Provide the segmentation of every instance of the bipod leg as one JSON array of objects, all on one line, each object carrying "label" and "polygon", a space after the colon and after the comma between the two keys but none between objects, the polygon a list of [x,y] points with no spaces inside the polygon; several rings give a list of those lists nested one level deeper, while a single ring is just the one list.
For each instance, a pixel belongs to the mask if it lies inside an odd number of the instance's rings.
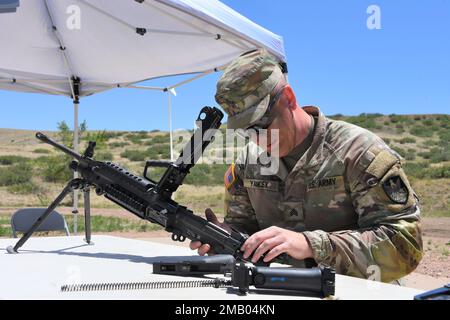
[{"label": "bipod leg", "polygon": [[19,240],[14,247],[10,246],[7,247],[7,253],[18,253],[18,249],[24,244],[39,227],[56,207],[58,206],[69,193],[76,189],[83,188],[86,184],[85,180],[76,178],[78,179],[72,179],[58,196],[50,205],[25,234]]},{"label": "bipod leg", "polygon": [[89,186],[87,186],[83,189],[84,195],[84,205],[85,225],[85,240],[87,244],[94,244],[92,243],[91,242],[91,225],[90,204],[90,191]]}]

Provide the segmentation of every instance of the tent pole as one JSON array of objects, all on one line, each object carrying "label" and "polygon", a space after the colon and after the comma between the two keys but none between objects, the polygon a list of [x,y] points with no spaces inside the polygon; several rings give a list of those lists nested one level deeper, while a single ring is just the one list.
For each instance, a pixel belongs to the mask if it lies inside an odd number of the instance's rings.
[{"label": "tent pole", "polygon": [[[79,140],[78,142],[79,132],[78,116],[79,106],[79,101],[74,101],[74,129],[73,146],[73,150],[78,153],[78,146]],[[73,210],[72,210],[74,221],[73,219],[74,235],[77,235],[77,228],[78,200],[78,190],[73,190]],[[74,171],[74,178],[78,178],[78,173]]]},{"label": "tent pole", "polygon": [[[78,116],[79,110],[79,104],[80,102],[79,98],[80,90],[80,79],[76,77],[72,77],[73,91],[73,95],[74,117],[73,146],[73,150],[78,154],[79,140],[79,114]],[[73,217],[73,221],[74,235],[77,235],[78,219],[78,202],[79,194],[78,190],[73,190],[73,211],[72,209]],[[74,178],[78,178],[78,173],[74,171]]]},{"label": "tent pole", "polygon": [[174,161],[173,150],[173,139],[172,120],[172,108],[171,95],[171,91],[167,89],[164,90],[168,92],[168,111],[169,123],[170,141],[170,158],[172,163]]}]

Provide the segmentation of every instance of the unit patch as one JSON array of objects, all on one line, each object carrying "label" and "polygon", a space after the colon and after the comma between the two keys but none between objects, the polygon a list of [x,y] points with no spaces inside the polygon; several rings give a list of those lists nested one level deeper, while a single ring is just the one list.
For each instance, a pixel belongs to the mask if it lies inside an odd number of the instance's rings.
[{"label": "unit patch", "polygon": [[382,186],[386,194],[394,203],[401,204],[406,204],[408,200],[409,194],[409,193],[408,189],[403,181],[400,176],[392,176],[385,181]]}]

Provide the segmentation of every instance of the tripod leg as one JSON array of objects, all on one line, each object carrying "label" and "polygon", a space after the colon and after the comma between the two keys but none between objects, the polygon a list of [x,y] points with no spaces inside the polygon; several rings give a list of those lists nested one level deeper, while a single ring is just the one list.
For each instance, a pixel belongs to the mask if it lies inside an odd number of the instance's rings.
[{"label": "tripod leg", "polygon": [[17,251],[31,236],[50,214],[68,194],[75,189],[79,188],[83,181],[80,179],[72,179],[54,201],[50,205],[45,211],[37,220],[32,226],[22,237],[16,244],[14,247],[10,246],[6,249],[8,253],[17,253]]},{"label": "tripod leg", "polygon": [[84,200],[85,220],[85,239],[86,243],[91,244],[91,224],[90,205],[90,190],[88,187],[84,189]]}]

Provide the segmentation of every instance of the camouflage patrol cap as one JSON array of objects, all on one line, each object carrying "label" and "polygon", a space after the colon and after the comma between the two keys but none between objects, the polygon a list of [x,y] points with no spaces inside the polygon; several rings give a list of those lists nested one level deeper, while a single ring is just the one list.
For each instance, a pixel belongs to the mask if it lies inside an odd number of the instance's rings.
[{"label": "camouflage patrol cap", "polygon": [[227,125],[229,129],[247,128],[251,126],[264,116],[269,106],[270,94],[279,82],[284,76],[276,58],[264,49],[259,49],[243,55],[232,62],[225,70],[218,82],[215,98],[228,115],[228,121]]}]

